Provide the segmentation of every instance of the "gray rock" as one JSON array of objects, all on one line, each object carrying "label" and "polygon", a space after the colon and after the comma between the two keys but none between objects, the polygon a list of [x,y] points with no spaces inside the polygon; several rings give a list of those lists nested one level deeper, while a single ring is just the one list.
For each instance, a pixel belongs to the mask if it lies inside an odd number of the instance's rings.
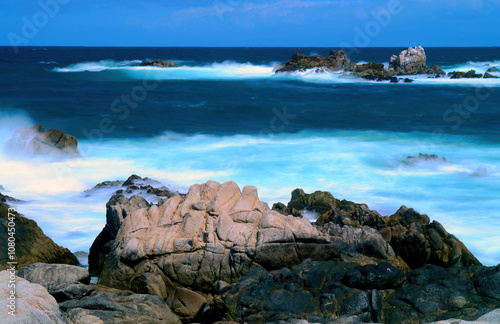
[{"label": "gray rock", "polygon": [[428,68],[426,64],[426,57],[425,50],[420,46],[414,48],[410,47],[408,49],[404,50],[398,55],[394,55],[390,58],[389,69],[399,75],[405,75],[424,74],[428,73]]},{"label": "gray rock", "polygon": [[88,270],[84,268],[70,265],[60,264],[55,264],[35,263],[21,268],[18,272],[18,276],[23,278],[33,283],[39,284],[45,287],[50,292],[65,288],[71,284],[82,283],[87,284],[90,282],[90,278]]},{"label": "gray rock", "polygon": [[71,300],[59,304],[59,306],[65,313],[66,318],[69,323],[100,323],[101,320],[104,323],[158,323],[181,324],[179,318],[174,314],[163,300],[157,296],[135,294],[124,296],[120,296],[112,293],[94,292],[89,296],[84,297],[78,300]]},{"label": "gray rock", "polygon": [[69,300],[80,299],[85,296],[90,295],[95,289],[90,286],[84,284],[78,283],[76,284],[70,284],[63,288],[56,290],[52,291],[51,294],[56,300],[59,303]]}]

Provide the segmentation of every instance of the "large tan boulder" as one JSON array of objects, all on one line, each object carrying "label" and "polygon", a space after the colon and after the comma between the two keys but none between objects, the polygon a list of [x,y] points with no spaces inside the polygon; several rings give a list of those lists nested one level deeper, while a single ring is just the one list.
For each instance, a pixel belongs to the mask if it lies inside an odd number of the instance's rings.
[{"label": "large tan boulder", "polygon": [[[16,276],[9,271],[2,271],[0,274],[0,296],[1,318],[0,322],[3,324],[30,324],[34,323],[45,324],[61,324],[66,323],[56,301],[42,285],[32,283],[22,278]],[[15,290],[15,299],[8,299],[13,297],[11,292]],[[8,313],[14,310],[14,316]],[[14,282],[15,286],[9,286]],[[10,301],[15,300],[14,304]]]},{"label": "large tan boulder", "polygon": [[[306,218],[283,215],[271,210],[268,205],[259,200],[256,187],[246,186],[242,190],[233,182],[220,183],[210,181],[201,185],[192,185],[186,196],[176,196],[150,206],[142,197],[134,196],[129,199],[117,194],[109,202],[106,232],[111,228],[118,229],[109,252],[102,254],[97,244],[91,251],[90,259],[99,254],[104,261],[99,283],[117,288],[152,293],[164,297],[164,288],[169,294],[179,285],[201,291],[216,291],[218,280],[233,284],[247,271],[256,267],[263,267],[270,270],[296,265],[308,258],[316,260],[327,260],[340,257],[341,248],[351,244],[342,242],[341,238],[326,234],[312,225]],[[90,263],[90,272],[101,272],[98,263]],[[388,244],[379,236],[382,244]]]}]

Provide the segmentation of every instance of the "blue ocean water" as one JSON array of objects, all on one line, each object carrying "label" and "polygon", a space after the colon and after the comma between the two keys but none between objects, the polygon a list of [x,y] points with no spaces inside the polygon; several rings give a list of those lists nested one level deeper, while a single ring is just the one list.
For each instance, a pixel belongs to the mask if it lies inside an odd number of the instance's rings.
[{"label": "blue ocean water", "polygon": [[[12,48],[0,47],[0,142],[5,142],[16,128],[41,123],[47,128],[59,128],[77,137],[84,157],[64,162],[14,157],[5,152],[0,153],[0,181],[9,195],[28,201],[17,206],[20,212],[37,221],[45,232],[57,242],[74,250],[87,250],[105,223],[105,204],[111,192],[103,192],[87,197],[81,192],[104,180],[126,179],[132,172],[159,180],[174,188],[185,190],[193,183],[234,180],[240,185],[256,185],[262,199],[270,203],[289,200],[291,190],[300,186],[307,191],[328,190],[338,198],[366,203],[384,215],[393,213],[402,205],[412,207],[438,221],[465,243],[484,264],[500,264],[500,79],[460,79],[416,77],[412,84],[395,84],[372,82],[337,73],[321,74],[313,71],[275,76],[276,66],[290,58],[295,48],[102,48],[26,47],[15,53]],[[438,64],[447,72],[475,70],[482,73],[494,66],[500,67],[500,48],[426,48],[428,65]],[[353,62],[388,62],[391,55],[399,53],[402,48],[365,48],[347,51]],[[420,153],[435,154],[445,157],[449,162],[405,163],[406,157]],[[138,67],[142,59],[174,60],[181,67],[169,69]],[[329,48],[300,48],[304,54],[328,54]]]}]

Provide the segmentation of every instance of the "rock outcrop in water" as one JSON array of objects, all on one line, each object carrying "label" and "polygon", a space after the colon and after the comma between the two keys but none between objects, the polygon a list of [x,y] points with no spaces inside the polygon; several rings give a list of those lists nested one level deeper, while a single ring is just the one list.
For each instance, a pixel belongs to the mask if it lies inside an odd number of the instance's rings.
[{"label": "rock outcrop in water", "polygon": [[321,72],[332,71],[339,71],[353,68],[357,65],[351,62],[345,53],[341,50],[331,50],[328,56],[323,57],[320,55],[308,56],[304,54],[296,53],[293,54],[292,59],[285,63],[281,68],[276,71],[276,73],[287,72],[304,71],[310,69],[317,69]]},{"label": "rock outcrop in water", "polygon": [[390,60],[389,69],[385,69],[384,64],[374,62],[358,65],[350,60],[342,50],[332,50],[328,56],[323,57],[320,55],[308,56],[304,54],[295,53],[289,61],[276,71],[276,73],[304,71],[312,69],[320,73],[336,71],[343,71],[347,74],[356,76],[370,80],[379,81],[389,81],[392,83],[397,83],[401,81],[408,83],[414,81],[410,79],[398,79],[395,75],[433,74],[437,77],[447,74],[438,65],[432,65],[429,69],[426,64],[426,57],[424,49],[420,46],[413,48],[409,48],[403,51],[398,55],[393,55]]},{"label": "rock outcrop in water", "polygon": [[75,157],[80,156],[78,149],[78,144],[75,137],[65,133],[59,129],[51,129],[46,132],[44,128],[41,124],[37,124],[34,126],[20,129],[15,131],[11,138],[6,143],[6,148],[12,155],[37,156],[44,155],[59,158]]},{"label": "rock outcrop in water", "polygon": [[[19,268],[36,262],[53,263],[62,263],[74,265],[78,265],[78,260],[69,250],[54,243],[50,238],[46,236],[36,222],[24,217],[16,212],[13,212],[15,223],[16,247],[17,267]],[[0,200],[0,246],[8,247],[8,225],[9,205]],[[8,253],[7,248],[0,249],[0,271],[9,268],[7,263],[8,259]]]},{"label": "rock outcrop in water", "polygon": [[408,49],[404,50],[398,55],[394,55],[390,58],[389,67],[390,70],[399,75],[404,75],[427,74],[429,70],[426,64],[426,57],[425,50],[420,46],[414,48],[410,47]]},{"label": "rock outcrop in water", "polygon": [[451,79],[474,78],[482,78],[483,76],[482,74],[478,73],[477,74],[475,70],[470,70],[467,72],[456,71],[454,72],[450,72]]},{"label": "rock outcrop in water", "polygon": [[157,59],[153,61],[147,60],[145,60],[141,62],[140,66],[148,66],[164,68],[178,67],[179,65],[171,61],[163,61],[159,59]]}]

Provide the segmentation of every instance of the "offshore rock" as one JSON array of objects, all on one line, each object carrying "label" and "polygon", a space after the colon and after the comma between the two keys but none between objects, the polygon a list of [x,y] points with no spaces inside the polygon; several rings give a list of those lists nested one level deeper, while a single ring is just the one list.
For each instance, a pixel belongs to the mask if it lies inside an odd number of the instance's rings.
[{"label": "offshore rock", "polygon": [[426,57],[425,50],[420,46],[414,48],[410,47],[408,49],[404,50],[398,55],[394,55],[390,58],[389,69],[395,73],[399,75],[407,75],[424,74],[428,73],[429,69],[426,64]]},{"label": "offshore rock", "polygon": [[308,56],[304,54],[296,53],[293,54],[292,59],[285,63],[281,68],[276,71],[276,73],[289,72],[304,71],[310,69],[317,69],[322,72],[331,71],[337,71],[344,70],[355,67],[356,63],[351,63],[346,54],[341,50],[331,50],[328,56],[323,57],[320,55]]},{"label": "offshore rock", "polygon": [[52,129],[45,131],[44,127],[40,124],[34,125],[36,126],[19,129],[15,131],[10,139],[5,144],[8,151],[17,156],[22,155],[32,156],[47,155],[58,158],[78,157],[80,154],[78,150],[78,144],[75,137],[65,133],[59,129]]},{"label": "offshore rock", "polygon": [[150,66],[164,68],[178,67],[179,65],[171,61],[163,61],[159,59],[157,59],[153,61],[148,60],[144,60],[140,65],[141,66]]}]

